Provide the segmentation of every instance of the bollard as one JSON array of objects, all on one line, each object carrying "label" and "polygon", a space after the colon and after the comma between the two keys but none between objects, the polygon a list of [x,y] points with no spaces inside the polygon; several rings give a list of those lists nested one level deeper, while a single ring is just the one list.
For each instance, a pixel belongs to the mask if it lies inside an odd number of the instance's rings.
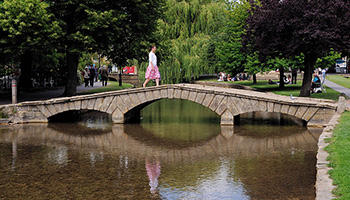
[{"label": "bollard", "polygon": [[347,105],[346,104],[346,100],[345,95],[343,92],[339,97],[338,101],[337,112],[339,113],[343,113],[346,109]]},{"label": "bollard", "polygon": [[15,79],[12,79],[12,85],[11,83],[12,87],[12,104],[16,104],[17,102],[17,84]]}]

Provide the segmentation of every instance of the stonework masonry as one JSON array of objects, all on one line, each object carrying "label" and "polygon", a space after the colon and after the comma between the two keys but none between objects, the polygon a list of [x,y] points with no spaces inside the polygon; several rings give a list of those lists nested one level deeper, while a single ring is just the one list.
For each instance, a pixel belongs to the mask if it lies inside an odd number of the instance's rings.
[{"label": "stonework masonry", "polygon": [[157,87],[139,88],[129,89],[88,95],[60,98],[52,99],[44,101],[35,101],[1,106],[0,111],[7,113],[10,116],[9,119],[12,123],[31,123],[36,122],[47,123],[50,117],[63,112],[75,110],[93,110],[107,113],[111,115],[114,123],[127,123],[126,114],[135,113],[135,109],[141,109],[150,103],[160,99],[183,99],[199,103],[217,113],[221,118],[221,125],[234,125],[234,116],[249,112],[276,112],[291,115],[303,120],[310,126],[316,126],[323,127],[327,125],[335,113],[341,112],[345,109],[347,101],[341,99],[339,105],[336,101],[297,97],[292,99],[287,96],[282,96],[271,93],[264,93],[255,91],[191,84],[178,84],[174,85],[162,85]]}]

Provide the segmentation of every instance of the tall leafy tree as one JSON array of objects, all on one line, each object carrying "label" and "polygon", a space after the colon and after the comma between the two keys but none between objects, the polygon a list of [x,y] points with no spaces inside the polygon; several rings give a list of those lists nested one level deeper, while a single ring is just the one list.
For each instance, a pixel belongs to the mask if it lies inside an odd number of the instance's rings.
[{"label": "tall leafy tree", "polygon": [[65,95],[70,96],[76,94],[77,72],[79,60],[83,52],[97,52],[106,55],[119,65],[125,64],[127,59],[137,55],[140,50],[144,47],[146,42],[153,33],[154,27],[159,14],[159,9],[161,9],[162,0],[123,0],[119,1],[109,0],[47,0],[50,4],[50,10],[60,22],[61,26],[64,31],[64,35],[61,39],[60,49],[66,54],[66,84]]},{"label": "tall leafy tree", "polygon": [[260,2],[252,1],[252,5],[251,14],[247,20],[248,26],[247,30],[246,41],[253,45],[254,49],[258,50],[261,55],[275,57],[283,57],[287,58],[300,55],[302,53],[304,56],[304,76],[300,96],[309,96],[310,92],[312,73],[317,59],[329,52],[331,48],[344,52],[349,52],[350,46],[350,35],[348,30],[350,30],[350,1],[346,0],[336,0],[332,1],[324,0],[261,0]]},{"label": "tall leafy tree", "polygon": [[[245,52],[241,52],[242,46],[242,36],[245,31],[246,20],[249,15],[248,10],[250,6],[249,2],[245,0],[241,1],[227,1],[227,7],[228,19],[225,25],[222,30],[222,32],[218,34],[216,46],[215,51],[217,58],[218,67],[219,71],[223,71],[233,73],[231,74],[236,74],[244,71],[244,66],[257,66],[249,59],[256,56],[252,55],[249,55]],[[246,70],[250,72],[248,73],[252,73],[261,71],[253,67]]]},{"label": "tall leafy tree", "polygon": [[214,47],[212,44],[212,37],[222,28],[226,13],[225,9],[225,5],[223,1],[204,0],[191,0],[185,1],[167,0],[164,15],[162,19],[158,21],[158,30],[157,32],[160,44],[159,49],[161,61],[160,64],[160,70],[163,81],[170,83],[175,83],[185,81],[189,81],[193,78],[195,78],[202,74],[214,72],[215,67],[208,64],[213,63],[212,59],[214,55]]},{"label": "tall leafy tree", "polygon": [[41,54],[48,49],[59,36],[62,33],[57,21],[55,21],[53,15],[47,11],[48,4],[39,0],[6,0],[0,3],[0,57],[3,65],[19,64],[21,69],[20,82],[22,86],[29,87],[31,86],[31,74],[33,62],[33,56],[36,54]]}]

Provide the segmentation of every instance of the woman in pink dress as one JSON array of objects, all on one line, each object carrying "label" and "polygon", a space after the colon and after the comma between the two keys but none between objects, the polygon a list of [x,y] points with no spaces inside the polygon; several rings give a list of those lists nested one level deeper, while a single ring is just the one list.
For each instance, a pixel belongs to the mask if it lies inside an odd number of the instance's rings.
[{"label": "woman in pink dress", "polygon": [[156,47],[157,46],[153,45],[149,54],[149,65],[147,68],[145,75],[145,79],[146,79],[144,83],[143,82],[143,87],[146,87],[147,83],[152,79],[153,81],[155,78],[156,82],[156,86],[159,86],[160,75],[159,70],[157,64],[157,58],[155,54],[156,48]]}]

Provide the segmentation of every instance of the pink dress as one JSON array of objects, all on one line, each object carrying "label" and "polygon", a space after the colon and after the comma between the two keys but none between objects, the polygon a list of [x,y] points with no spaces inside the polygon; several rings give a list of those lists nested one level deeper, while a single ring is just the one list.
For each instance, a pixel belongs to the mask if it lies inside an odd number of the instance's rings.
[{"label": "pink dress", "polygon": [[153,71],[151,66],[148,66],[146,71],[145,78],[148,79],[160,79],[160,73],[158,67],[159,66],[154,66],[154,70]]},{"label": "pink dress", "polygon": [[[160,75],[159,70],[157,64],[157,58],[155,54],[151,51],[149,54],[149,66],[148,66],[145,74],[145,78],[148,79],[160,79]],[[151,64],[152,63],[154,67],[154,69],[152,69]]]}]

